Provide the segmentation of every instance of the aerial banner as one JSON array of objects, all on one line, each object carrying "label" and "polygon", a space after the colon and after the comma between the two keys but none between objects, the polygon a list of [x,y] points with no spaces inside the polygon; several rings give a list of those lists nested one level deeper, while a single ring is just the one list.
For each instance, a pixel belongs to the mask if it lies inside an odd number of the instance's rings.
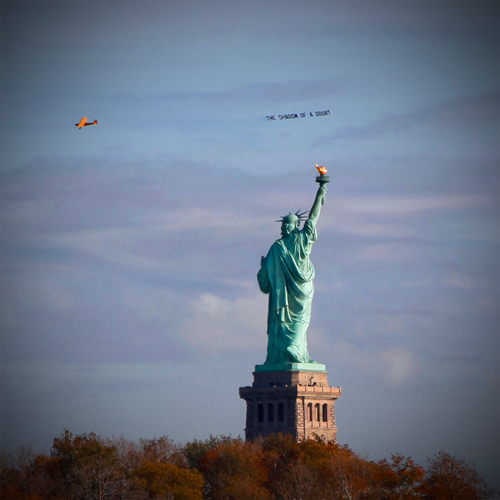
[{"label": "aerial banner", "polygon": [[281,115],[266,115],[266,119],[269,121],[273,121],[286,120],[303,118],[310,117],[317,117],[331,115],[330,110],[322,110],[324,111],[305,112],[297,113],[293,113]]}]

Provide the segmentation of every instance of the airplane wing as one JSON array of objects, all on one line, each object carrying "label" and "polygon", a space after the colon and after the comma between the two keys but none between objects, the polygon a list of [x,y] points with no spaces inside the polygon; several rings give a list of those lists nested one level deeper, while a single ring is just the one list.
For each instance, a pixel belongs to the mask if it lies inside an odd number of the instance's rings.
[{"label": "airplane wing", "polygon": [[87,117],[83,117],[80,121],[79,123],[75,124],[80,130],[83,126],[85,126],[86,125]]}]

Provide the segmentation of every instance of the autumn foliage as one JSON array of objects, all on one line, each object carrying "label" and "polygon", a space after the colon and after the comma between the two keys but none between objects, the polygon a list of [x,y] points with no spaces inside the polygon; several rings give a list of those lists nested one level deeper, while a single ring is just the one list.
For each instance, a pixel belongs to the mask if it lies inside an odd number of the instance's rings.
[{"label": "autumn foliage", "polygon": [[172,500],[475,500],[498,498],[498,493],[490,489],[472,464],[442,451],[428,459],[427,469],[415,463],[411,458],[396,453],[388,460],[374,462],[360,456],[348,448],[317,439],[297,442],[287,435],[275,434],[264,440],[250,442],[223,436],[201,441],[195,440],[182,446],[175,444],[168,438],[142,439],[137,443],[120,438],[105,439],[92,433],[75,436],[66,430],[61,437],[55,439],[49,456],[23,448],[11,453],[2,452],[0,467],[0,495],[3,500],[105,500],[125,499],[134,500],[161,499]]}]

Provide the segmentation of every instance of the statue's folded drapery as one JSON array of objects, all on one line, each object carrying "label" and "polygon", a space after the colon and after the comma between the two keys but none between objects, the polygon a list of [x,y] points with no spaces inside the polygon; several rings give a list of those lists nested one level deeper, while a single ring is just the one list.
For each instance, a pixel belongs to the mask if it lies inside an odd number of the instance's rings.
[{"label": "statue's folded drapery", "polygon": [[257,277],[261,291],[269,294],[268,323],[268,344],[266,364],[282,363],[286,362],[305,363],[313,362],[309,357],[307,346],[306,333],[311,318],[311,306],[313,295],[313,280],[315,273],[313,266],[309,259],[312,244],[316,239],[315,224],[308,218],[302,230],[297,229],[286,238],[278,240],[274,243],[262,263]]}]

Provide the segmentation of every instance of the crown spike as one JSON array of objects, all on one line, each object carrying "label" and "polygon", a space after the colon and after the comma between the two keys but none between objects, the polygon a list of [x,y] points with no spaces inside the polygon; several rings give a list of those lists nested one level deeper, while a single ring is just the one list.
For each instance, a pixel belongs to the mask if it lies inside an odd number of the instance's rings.
[{"label": "crown spike", "polygon": [[[300,213],[300,209],[294,214],[300,221],[304,221],[305,219],[304,215],[308,213],[308,211],[303,211],[305,212]],[[288,215],[292,215],[290,211],[289,214],[288,214],[284,216],[279,216],[282,218],[279,220],[274,221],[276,222],[283,222],[283,221]]]}]

